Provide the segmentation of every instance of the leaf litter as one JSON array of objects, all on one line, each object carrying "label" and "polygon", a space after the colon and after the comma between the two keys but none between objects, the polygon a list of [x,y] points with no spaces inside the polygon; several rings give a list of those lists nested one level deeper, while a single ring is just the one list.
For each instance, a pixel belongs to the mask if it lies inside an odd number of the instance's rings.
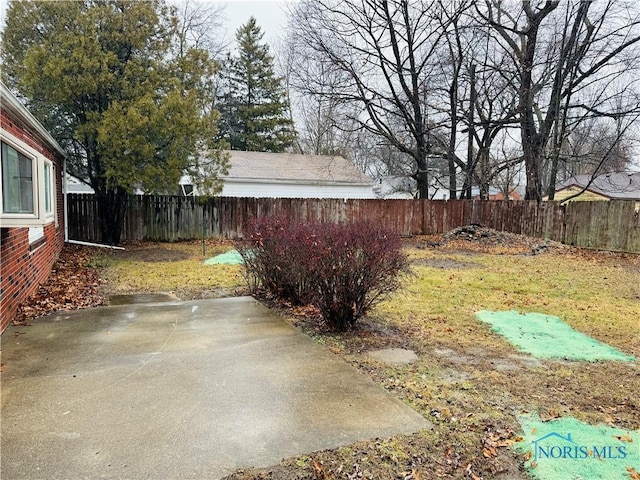
[{"label": "leaf litter", "polygon": [[[269,468],[239,470],[226,478],[235,480],[262,479],[283,480],[329,478],[405,479],[409,480],[422,478],[525,479],[524,459],[509,447],[520,439],[516,417],[521,405],[542,412],[542,418],[551,420],[562,414],[576,413],[587,419],[601,421],[605,418],[626,430],[638,427],[640,406],[630,395],[624,398],[612,393],[606,382],[616,375],[606,363],[584,367],[559,364],[541,368],[524,366],[516,383],[508,373],[493,371],[492,356],[502,354],[475,330],[461,328],[453,310],[436,313],[445,322],[441,329],[438,323],[420,323],[432,307],[429,302],[419,311],[400,311],[405,321],[401,323],[385,320],[378,312],[363,321],[361,331],[337,335],[326,335],[313,324],[316,311],[296,309],[292,306],[280,306],[282,313],[291,321],[399,398],[433,420],[434,430],[384,440],[374,439],[353,444],[342,448],[311,453],[302,457],[287,459]],[[498,255],[537,259],[558,254],[562,259],[548,261],[552,265],[567,261],[620,266],[635,274],[640,271],[640,256],[584,251],[518,235],[490,233],[486,235],[463,232],[457,234],[410,238],[404,241],[412,255],[430,251],[429,255],[472,255],[485,265]],[[26,320],[62,307],[80,308],[102,304],[99,276],[80,274],[82,268],[91,268],[91,250],[74,249],[70,260],[63,256],[56,269],[57,278],[48,281],[51,293],[38,292],[39,300],[58,298],[57,302],[35,301],[26,306]],[[372,348],[405,347],[418,351],[422,361],[408,367],[389,367],[368,361],[364,353]],[[452,348],[475,358],[468,364],[453,364],[444,357],[433,354],[434,349]],[[65,282],[69,285],[88,283],[76,296],[89,295],[89,300],[68,298],[54,286]],[[485,355],[479,357],[457,341],[467,337],[474,344],[484,341]],[[453,274],[449,288],[465,288],[466,276]],[[441,382],[443,373],[452,369],[462,373],[455,381]],[[163,248],[198,250],[198,245],[167,244]],[[497,268],[505,272],[509,263],[519,260],[503,260]],[[635,467],[628,467],[629,478],[638,478]],[[146,245],[140,244],[137,249],[143,256]],[[424,275],[434,276],[442,273],[434,270]],[[540,244],[548,244],[547,249],[535,250]],[[406,295],[400,294],[401,303],[407,303]],[[147,289],[154,290],[151,277]],[[625,434],[618,440],[625,442]]]},{"label": "leaf litter", "polygon": [[106,298],[99,292],[102,282],[98,269],[90,266],[96,252],[95,248],[90,247],[66,244],[46,281],[41,284],[35,294],[20,306],[12,323],[16,325],[28,325],[31,320],[56,312],[102,306],[106,304]]}]

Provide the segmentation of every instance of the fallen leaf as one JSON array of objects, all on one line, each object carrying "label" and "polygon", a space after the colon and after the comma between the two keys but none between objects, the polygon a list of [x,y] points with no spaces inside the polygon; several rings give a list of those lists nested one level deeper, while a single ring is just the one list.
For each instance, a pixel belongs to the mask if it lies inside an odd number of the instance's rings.
[{"label": "fallen leaf", "polygon": [[540,414],[540,418],[542,422],[548,422],[557,419],[562,418],[562,415],[556,412],[549,410],[547,413],[543,412]]},{"label": "fallen leaf", "polygon": [[619,436],[614,436],[614,438],[620,441],[622,441],[632,443],[633,441],[632,437],[631,437],[629,432],[627,432],[627,434]]},{"label": "fallen leaf", "polygon": [[90,266],[95,250],[84,246],[65,245],[58,259],[47,280],[41,284],[36,292],[19,307],[12,323],[16,325],[26,326],[31,319],[62,310],[70,310],[105,305],[106,299],[98,292],[101,281],[98,270]]},{"label": "fallen leaf", "polygon": [[497,450],[493,447],[485,447],[482,452],[484,457],[487,458],[489,458],[496,457],[498,454]]},{"label": "fallen leaf", "polygon": [[631,480],[640,480],[640,473],[637,472],[634,468],[630,467],[626,467],[627,472],[629,473],[630,477]]},{"label": "fallen leaf", "polygon": [[312,463],[313,464],[314,474],[317,479],[324,479],[325,477],[324,469],[321,463],[318,462],[314,459]]}]

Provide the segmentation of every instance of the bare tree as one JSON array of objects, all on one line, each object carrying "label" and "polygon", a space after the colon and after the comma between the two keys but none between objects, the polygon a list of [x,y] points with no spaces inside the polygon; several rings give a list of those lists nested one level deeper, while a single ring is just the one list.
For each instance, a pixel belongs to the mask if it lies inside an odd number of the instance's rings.
[{"label": "bare tree", "polygon": [[207,51],[212,57],[219,60],[223,52],[228,48],[229,42],[223,34],[224,5],[207,2],[207,3],[190,0],[183,0],[179,2],[174,0],[173,5],[180,23],[177,25],[178,53],[182,56],[190,47]]},{"label": "bare tree", "polygon": [[[443,112],[449,119],[446,126],[448,130],[448,137],[441,146],[442,150],[446,152],[447,168],[446,182],[440,184],[448,188],[450,198],[455,199],[458,192],[458,172],[461,168],[467,174],[467,178],[471,178],[470,170],[471,162],[465,163],[457,154],[458,141],[460,132],[460,125],[469,118],[464,112],[464,103],[467,99],[465,93],[470,89],[465,87],[468,79],[463,78],[463,72],[468,66],[469,53],[473,48],[473,44],[471,31],[473,23],[471,17],[463,14],[471,5],[471,1],[461,0],[462,1],[447,4],[440,2],[439,9],[442,13],[439,19],[439,25],[445,33],[444,41],[438,52],[441,60],[437,66],[442,75],[435,84],[436,91],[442,89],[442,100],[436,99],[433,107],[437,109],[441,108]],[[447,107],[440,108],[439,102]],[[473,129],[467,128],[468,133]]]},{"label": "bare tree", "polygon": [[[359,113],[349,118],[360,127],[382,138],[385,142],[413,160],[412,177],[416,180],[419,198],[428,198],[429,191],[431,160],[443,154],[436,155],[437,148],[434,135],[449,119],[430,107],[435,94],[432,84],[436,76],[434,67],[440,60],[436,54],[445,39],[445,32],[457,16],[442,8],[451,8],[438,1],[378,0],[306,0],[299,3],[295,9],[294,33],[300,38],[307,52],[318,54],[340,73],[341,87],[331,92],[331,97],[342,103],[359,105]],[[440,18],[449,19],[443,25]]]},{"label": "bare tree", "polygon": [[473,46],[467,54],[469,61],[461,71],[459,83],[466,88],[467,92],[460,92],[461,102],[462,121],[468,134],[468,149],[465,167],[465,177],[461,197],[471,198],[472,185],[478,185],[481,198],[488,199],[490,187],[498,173],[513,166],[513,157],[504,155],[504,142],[509,142],[511,137],[505,134],[505,130],[517,127],[517,91],[513,88],[515,73],[509,57],[499,50],[495,49],[495,40],[486,25],[472,24],[467,35],[468,40]]},{"label": "bare tree", "polygon": [[[512,57],[517,69],[518,110],[523,154],[527,180],[525,199],[541,201],[545,175],[549,171],[548,191],[552,192],[555,187],[559,149],[568,134],[568,126],[571,120],[586,115],[609,116],[634,115],[638,108],[637,98],[630,97],[627,90],[635,88],[635,80],[629,69],[637,68],[638,44],[640,37],[640,18],[638,9],[623,1],[594,2],[587,0],[562,3],[558,0],[523,0],[519,5],[492,0],[477,5],[478,14],[496,31],[500,46]],[[613,99],[629,99],[621,103]]]},{"label": "bare tree", "polygon": [[352,119],[358,115],[353,104],[342,101],[338,93],[341,81],[340,74],[330,63],[323,59],[310,57],[303,58],[296,57],[290,80],[290,92],[295,105],[300,127],[300,148],[303,153],[322,154],[337,154],[344,155],[356,139],[359,127]]},{"label": "bare tree", "polygon": [[576,175],[593,175],[599,173],[610,173],[624,171],[628,168],[632,161],[632,154],[633,144],[624,131],[624,127],[620,120],[605,122],[599,118],[592,118],[576,125],[565,139],[560,151],[559,160],[560,167],[557,176],[560,181]]},{"label": "bare tree", "polygon": [[[470,196],[472,186],[479,185],[481,198],[488,198],[489,188],[507,177],[512,184],[520,162],[524,165],[527,199],[540,201],[544,192],[552,199],[556,183],[575,160],[567,152],[582,130],[581,125],[593,121],[621,146],[621,131],[628,138],[640,108],[637,71],[640,67],[640,9],[626,0],[589,1],[523,0],[517,2],[453,0],[303,0],[293,8],[291,27],[297,61],[292,82],[307,134],[304,149],[335,148],[368,158],[370,167],[380,172],[403,171],[417,182],[417,196],[428,199],[430,184],[447,188],[452,199],[459,191],[458,177],[464,173],[463,195]],[[624,149],[592,148],[588,160],[601,171],[625,160]],[[375,137],[361,137],[363,129]],[[394,148],[398,155],[389,155],[388,147]]]}]

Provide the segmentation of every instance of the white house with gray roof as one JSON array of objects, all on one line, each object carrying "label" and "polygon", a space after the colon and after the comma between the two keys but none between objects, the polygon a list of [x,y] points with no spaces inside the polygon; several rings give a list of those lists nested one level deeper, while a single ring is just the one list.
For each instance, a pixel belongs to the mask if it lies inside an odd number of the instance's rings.
[{"label": "white house with gray roof", "polygon": [[[363,173],[351,162],[340,156],[312,155],[285,153],[230,151],[230,172],[225,176],[221,196],[235,197],[308,198],[343,198],[360,199],[375,198],[372,179]],[[191,180],[186,176],[181,179],[181,187],[184,193],[188,194],[192,191]]]}]

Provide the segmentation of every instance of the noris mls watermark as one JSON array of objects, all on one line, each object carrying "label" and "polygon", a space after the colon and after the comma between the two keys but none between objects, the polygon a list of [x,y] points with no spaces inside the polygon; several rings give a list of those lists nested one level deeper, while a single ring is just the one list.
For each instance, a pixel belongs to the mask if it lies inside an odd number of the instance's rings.
[{"label": "noris mls watermark", "polygon": [[570,461],[583,460],[591,458],[595,458],[601,460],[622,460],[628,457],[627,445],[613,444],[590,444],[582,443],[572,437],[571,432],[565,435],[555,432],[551,432],[543,436],[534,440],[531,444],[533,448],[533,461],[537,463],[548,460]]},{"label": "noris mls watermark", "polygon": [[515,449],[523,454],[524,466],[533,478],[540,480],[580,478],[591,480],[599,479],[616,480],[627,480],[640,472],[640,431],[623,429],[608,425],[600,424],[595,425],[582,422],[572,417],[562,417],[551,420],[540,418],[537,414],[519,416],[519,420],[525,436],[514,445]]}]

